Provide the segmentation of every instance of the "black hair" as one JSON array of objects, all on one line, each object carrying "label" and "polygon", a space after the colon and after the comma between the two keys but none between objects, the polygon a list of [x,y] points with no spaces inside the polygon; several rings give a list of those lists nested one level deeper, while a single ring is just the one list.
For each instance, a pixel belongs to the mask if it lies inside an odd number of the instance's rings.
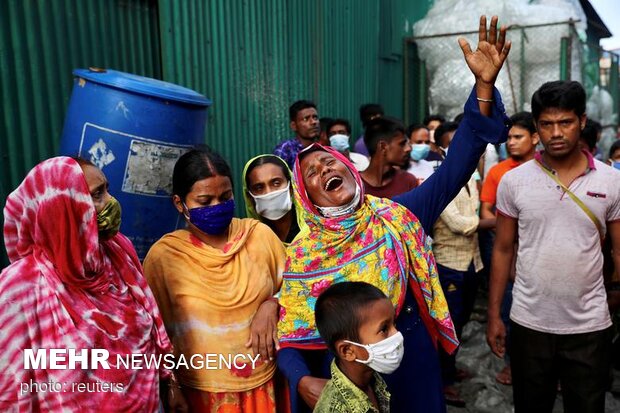
[{"label": "black hair", "polygon": [[460,113],[454,117],[453,121],[457,123],[460,123],[464,117],[464,112],[462,112]]},{"label": "black hair", "polygon": [[364,128],[366,127],[371,118],[377,115],[384,116],[384,111],[383,107],[379,104],[375,103],[368,103],[360,106],[359,111],[361,121]]},{"label": "black hair", "polygon": [[438,122],[443,123],[446,121],[444,117],[442,115],[436,114],[432,114],[427,116],[426,116],[423,121],[424,125],[428,126],[431,121],[440,121]]},{"label": "black hair", "polygon": [[79,166],[83,167],[84,166],[91,166],[95,167],[99,169],[91,160],[84,158],[80,156],[72,156],[71,158],[79,164]]},{"label": "black hair", "polygon": [[443,136],[450,132],[456,131],[458,128],[458,123],[449,121],[443,123],[436,128],[434,133],[434,137],[436,144],[444,148],[443,141]]},{"label": "black hair", "polygon": [[383,292],[373,285],[363,282],[339,282],[326,289],[318,298],[315,305],[315,317],[317,329],[331,351],[336,354],[335,343],[339,340],[347,340],[359,342],[359,330],[363,322],[362,315],[362,310],[366,309],[373,302],[387,298]]},{"label": "black hair", "polygon": [[322,132],[327,132],[329,128],[330,123],[333,121],[333,118],[327,117],[321,117],[319,120],[321,133]]},{"label": "black hair", "polygon": [[245,179],[246,187],[250,186],[249,180],[249,176],[252,170],[259,166],[266,164],[273,164],[281,168],[283,174],[290,183],[291,177],[289,169],[286,163],[280,158],[274,155],[265,155],[267,156],[262,156],[255,159],[249,164],[244,179]]},{"label": "black hair", "polygon": [[524,112],[519,112],[511,116],[510,119],[512,123],[512,126],[520,127],[527,130],[531,135],[537,132],[533,117],[531,112],[522,111]]},{"label": "black hair", "polygon": [[611,146],[609,152],[609,156],[607,156],[611,159],[612,158],[615,151],[620,150],[620,140],[616,140]]},{"label": "black hair", "polygon": [[173,172],[173,184],[172,193],[180,197],[184,201],[195,182],[218,175],[228,177],[233,185],[232,173],[230,167],[221,155],[206,148],[194,148],[187,152],[180,157],[175,164]]},{"label": "black hair", "polygon": [[295,121],[299,112],[305,109],[312,108],[316,109],[316,106],[314,102],[307,100],[299,100],[295,102],[289,107],[289,115],[290,121]]},{"label": "black hair", "polygon": [[411,138],[411,134],[416,131],[421,129],[425,129],[428,130],[427,126],[426,125],[417,123],[418,124],[412,124],[408,126],[405,132],[405,136],[406,134],[407,138]]},{"label": "black hair", "polygon": [[349,121],[345,119],[341,118],[335,118],[337,119],[332,119],[330,123],[327,126],[326,130],[328,133],[330,129],[335,125],[344,125],[348,135],[350,136],[351,132],[351,126]]},{"label": "black hair", "polygon": [[597,143],[597,139],[598,135],[602,130],[602,126],[599,122],[592,120],[588,118],[586,121],[585,125],[581,132],[580,138],[584,140],[588,147],[591,153],[595,148]]},{"label": "black hair", "polygon": [[573,81],[554,81],[545,83],[533,94],[531,102],[532,113],[535,120],[537,122],[543,110],[550,108],[555,108],[565,110],[571,110],[579,117],[585,113],[586,105],[586,94],[584,88],[579,82]]},{"label": "black hair", "polygon": [[393,139],[398,132],[405,133],[404,125],[397,119],[390,117],[382,117],[380,118],[376,118],[368,122],[367,126],[364,132],[364,142],[370,155],[373,156],[376,152],[378,144],[381,140],[389,142]]}]

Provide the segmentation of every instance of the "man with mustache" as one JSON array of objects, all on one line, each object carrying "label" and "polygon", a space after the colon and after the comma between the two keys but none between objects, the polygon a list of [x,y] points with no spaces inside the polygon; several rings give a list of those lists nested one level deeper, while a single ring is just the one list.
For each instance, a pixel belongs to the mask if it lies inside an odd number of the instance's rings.
[{"label": "man with mustache", "polygon": [[295,137],[289,139],[281,142],[274,148],[273,154],[285,160],[289,167],[292,169],[297,155],[301,150],[319,139],[320,133],[320,123],[316,106],[313,102],[306,100],[300,100],[293,103],[289,109],[290,127],[295,133]]}]

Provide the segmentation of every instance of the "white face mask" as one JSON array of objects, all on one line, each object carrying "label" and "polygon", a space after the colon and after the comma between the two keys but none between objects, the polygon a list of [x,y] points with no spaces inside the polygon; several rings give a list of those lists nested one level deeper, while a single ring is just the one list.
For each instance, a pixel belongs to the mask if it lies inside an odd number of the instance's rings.
[{"label": "white face mask", "polygon": [[397,333],[375,344],[361,344],[345,340],[348,343],[365,348],[369,355],[367,360],[356,359],[355,361],[367,365],[374,370],[380,373],[387,374],[393,373],[399,366],[402,360],[404,353],[404,338],[400,332]]},{"label": "white face mask", "polygon": [[349,137],[345,135],[339,134],[335,134],[337,135],[333,135],[329,138],[330,142],[330,146],[331,146],[338,151],[342,153],[349,149],[350,148],[349,143]]},{"label": "white face mask", "polygon": [[290,185],[290,180],[286,188],[268,193],[264,195],[255,195],[249,192],[255,202],[255,208],[257,213],[265,218],[273,221],[281,218],[292,209],[292,202],[291,195],[289,191]]},{"label": "white face mask", "polygon": [[347,204],[342,206],[336,207],[322,207],[314,205],[317,209],[324,217],[331,218],[335,218],[346,215],[350,214],[355,211],[359,203],[361,194],[359,185],[356,185],[356,192],[354,196],[351,201]]}]

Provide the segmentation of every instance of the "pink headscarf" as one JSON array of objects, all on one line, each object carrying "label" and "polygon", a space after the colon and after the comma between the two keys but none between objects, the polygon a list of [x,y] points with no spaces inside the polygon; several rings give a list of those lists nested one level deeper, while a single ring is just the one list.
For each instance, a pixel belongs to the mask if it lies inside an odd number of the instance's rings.
[{"label": "pink headscarf", "polygon": [[295,160],[293,172],[295,185],[297,185],[298,192],[302,205],[305,210],[317,215],[319,214],[316,208],[309,198],[301,171],[301,159],[306,153],[320,151],[329,153],[335,158],[345,164],[347,168],[352,175],[360,190],[360,203],[363,203],[364,197],[364,185],[360,174],[349,159],[344,156],[343,154],[329,146],[324,146],[318,143],[314,143],[303,149],[298,155]]},{"label": "pink headscarf", "polygon": [[[278,334],[281,347],[292,347],[308,349],[322,349],[326,347],[316,328],[314,317],[314,305],[319,294],[334,283],[345,281],[363,281],[374,285],[383,291],[392,302],[398,315],[404,301],[407,286],[412,293],[420,310],[420,315],[432,339],[449,353],[455,352],[458,342],[447,304],[440,283],[430,243],[418,219],[405,207],[387,199],[364,195],[360,174],[344,156],[332,148],[314,144],[298,154],[294,168],[295,195],[305,210],[304,219],[310,229],[308,234],[295,240],[287,249],[287,259],[279,301],[281,307]],[[327,152],[345,164],[357,183],[361,194],[358,206],[347,205],[347,210],[354,210],[339,217],[323,217],[308,196],[301,171],[300,157],[315,151]]]},{"label": "pink headscarf", "polygon": [[[129,370],[116,365],[116,356],[136,353],[149,355],[167,354],[171,347],[152,294],[142,274],[142,269],[131,242],[121,233],[106,241],[99,240],[95,208],[82,170],[75,160],[63,156],[44,161],[31,170],[22,183],[8,198],[4,212],[5,220],[4,233],[6,249],[11,263],[0,275],[0,411],[123,411],[152,412],[158,410],[158,369]],[[109,353],[110,369],[67,369],[24,369],[24,349],[106,349]],[[61,383],[61,392],[26,392],[24,384]],[[94,389],[98,383],[113,383],[115,391],[80,392],[77,385],[84,383]]]}]

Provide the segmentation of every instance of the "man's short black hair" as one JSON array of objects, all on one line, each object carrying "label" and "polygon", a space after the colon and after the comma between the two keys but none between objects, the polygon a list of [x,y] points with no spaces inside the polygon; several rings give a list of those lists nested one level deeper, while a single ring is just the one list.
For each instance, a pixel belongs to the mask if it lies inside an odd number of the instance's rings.
[{"label": "man's short black hair", "polygon": [[319,120],[321,133],[322,132],[326,132],[329,130],[329,126],[330,124],[333,120],[333,118],[325,117],[321,117]]},{"label": "man's short black hair", "polygon": [[586,107],[586,92],[580,83],[575,81],[552,81],[544,84],[533,94],[531,102],[532,113],[535,120],[537,122],[543,110],[550,108],[554,108],[573,111],[579,117],[585,113]]},{"label": "man's short black hair", "polygon": [[510,119],[512,123],[512,126],[516,126],[528,130],[529,133],[532,134],[536,133],[536,128],[532,114],[530,112],[522,111],[524,112],[519,112],[511,116]]},{"label": "man's short black hair", "polygon": [[311,101],[307,100],[299,100],[295,102],[289,107],[289,113],[290,121],[295,121],[298,113],[302,110],[310,108],[312,108],[316,109],[316,105]]},{"label": "man's short black hair", "polygon": [[428,126],[431,121],[440,121],[438,122],[443,123],[446,121],[444,117],[438,114],[432,114],[426,116],[423,121],[424,125]]},{"label": "man's short black hair", "polygon": [[459,125],[455,122],[444,122],[436,128],[434,133],[434,137],[436,144],[444,148],[445,148],[444,143],[444,137],[447,133],[452,132],[457,130]]},{"label": "man's short black hair", "polygon": [[335,343],[339,340],[348,340],[360,343],[359,330],[363,322],[362,315],[362,310],[366,309],[373,302],[383,299],[387,299],[383,292],[373,285],[363,282],[340,282],[329,287],[318,297],[315,307],[315,317],[317,329],[331,351],[336,354]]},{"label": "man's short black hair", "polygon": [[337,119],[332,119],[330,123],[327,126],[327,133],[333,126],[338,125],[344,125],[345,128],[349,137],[351,134],[351,126],[349,121],[345,119],[341,118],[335,118]]},{"label": "man's short black hair", "polygon": [[584,140],[588,147],[590,152],[594,151],[597,143],[597,139],[600,132],[602,132],[602,125],[598,122],[594,120],[587,118],[584,128],[581,132],[580,138]]},{"label": "man's short black hair", "polygon": [[384,116],[384,111],[383,107],[379,104],[373,103],[368,103],[360,106],[359,110],[360,116],[360,120],[365,128],[367,124],[371,119],[371,118],[377,115]]},{"label": "man's short black hair", "polygon": [[395,136],[398,132],[405,133],[405,130],[403,125],[398,119],[390,117],[383,117],[379,118],[376,118],[368,122],[367,126],[364,133],[364,142],[368,150],[370,156],[372,157],[376,152],[379,141],[383,140],[389,143]]},{"label": "man's short black hair", "polygon": [[421,129],[426,129],[428,130],[427,126],[423,124],[416,123],[408,126],[405,132],[405,136],[406,134],[407,138],[411,138],[411,135],[412,133]]}]

